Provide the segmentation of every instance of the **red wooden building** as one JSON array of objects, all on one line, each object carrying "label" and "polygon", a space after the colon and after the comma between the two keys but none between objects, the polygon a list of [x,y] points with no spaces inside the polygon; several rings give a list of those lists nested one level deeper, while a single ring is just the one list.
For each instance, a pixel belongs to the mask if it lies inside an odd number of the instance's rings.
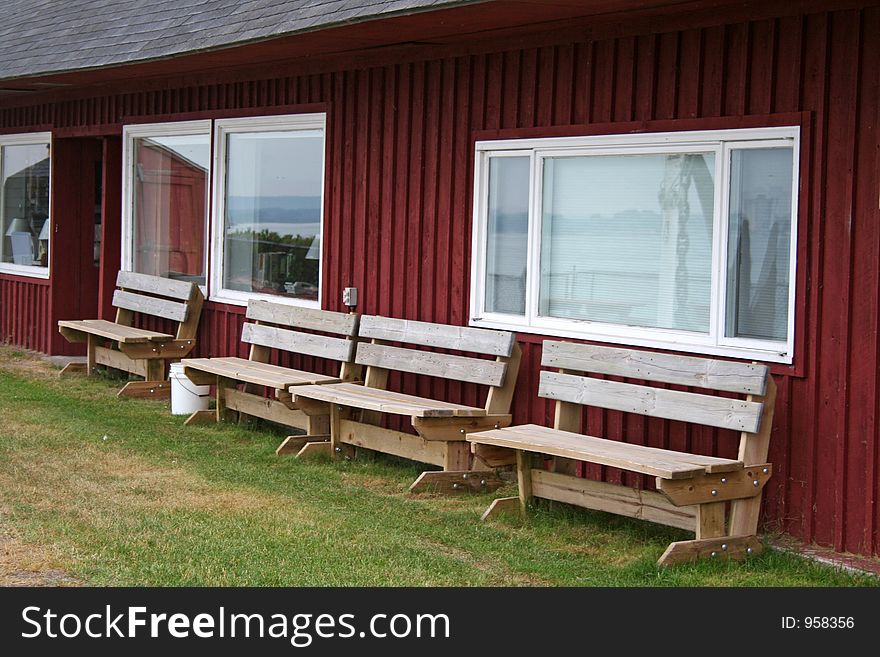
[{"label": "red wooden building", "polygon": [[[201,282],[208,295],[197,348],[201,355],[239,354],[244,305],[254,294],[340,310],[342,287],[358,287],[360,312],[464,325],[513,327],[526,353],[515,404],[515,422],[549,423],[550,407],[536,397],[541,339],[552,336],[770,362],[780,390],[771,450],[775,473],[766,491],[765,525],[838,550],[870,555],[880,552],[880,416],[880,137],[880,6],[858,1],[757,2],[640,0],[271,2],[256,0],[220,10],[212,3],[158,0],[135,14],[107,15],[107,3],[31,3],[15,0],[4,5],[0,45],[0,340],[49,353],[76,353],[56,331],[56,320],[110,315],[110,297],[119,267]],[[731,456],[736,436],[607,412],[589,415],[587,429],[634,441]],[[417,391],[472,403],[478,391],[452,382]]]}]

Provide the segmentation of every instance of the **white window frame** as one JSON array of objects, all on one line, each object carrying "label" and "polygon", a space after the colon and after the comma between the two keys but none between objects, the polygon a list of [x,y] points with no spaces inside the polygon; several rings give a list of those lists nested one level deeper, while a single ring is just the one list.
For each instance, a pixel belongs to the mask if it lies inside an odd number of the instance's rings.
[{"label": "white window frame", "polygon": [[[49,145],[50,169],[49,196],[49,215],[48,219],[50,235],[48,247],[48,266],[44,267],[39,265],[23,265],[0,262],[0,273],[42,279],[50,279],[51,260],[55,231],[55,227],[52,209],[53,182],[52,177],[52,132],[34,132],[32,133],[0,134],[0,147],[23,145]],[[0,188],[0,203],[2,203],[2,188]],[[0,160],[0,167],[2,167],[2,160]],[[2,152],[0,152],[0,158],[2,158]]]},{"label": "white window frame", "polygon": [[[143,138],[183,136],[207,136],[210,144],[212,133],[212,120],[196,120],[188,121],[124,125],[123,131],[122,232],[121,259],[122,271],[134,271],[134,173],[135,139]],[[206,294],[209,271],[209,248],[207,242],[210,236],[209,225],[210,210],[206,191],[206,202],[203,238],[205,242],[203,267],[206,283],[199,286]],[[209,183],[212,177],[212,161],[209,157],[207,176]]]},{"label": "white window frame", "polygon": [[[214,120],[214,160],[212,188],[211,254],[212,262],[210,277],[210,300],[235,305],[246,306],[250,299],[265,299],[278,303],[316,308],[320,308],[323,290],[324,248],[324,212],[326,164],[326,113],[305,113],[301,114],[221,119]],[[231,133],[244,133],[307,130],[322,130],[324,142],[321,177],[321,204],[319,226],[319,235],[321,254],[318,270],[318,299],[315,301],[262,293],[233,290],[223,287],[224,270],[225,204],[227,135]]]},{"label": "white window frame", "polygon": [[[471,276],[470,325],[562,337],[711,355],[738,357],[790,364],[794,357],[798,209],[800,128],[794,126],[743,129],[627,134],[572,137],[476,141]],[[709,334],[667,329],[649,328],[591,321],[543,317],[538,314],[540,279],[540,247],[542,214],[543,162],[548,157],[694,151],[715,153],[715,200],[713,214],[712,274]],[[788,330],[786,342],[724,337],[726,303],[730,161],[732,151],[739,148],[767,148],[780,146],[792,147],[792,208],[789,266]],[[529,223],[527,253],[525,315],[516,315],[487,312],[485,308],[488,213],[488,183],[490,158],[525,156],[530,158]]]}]

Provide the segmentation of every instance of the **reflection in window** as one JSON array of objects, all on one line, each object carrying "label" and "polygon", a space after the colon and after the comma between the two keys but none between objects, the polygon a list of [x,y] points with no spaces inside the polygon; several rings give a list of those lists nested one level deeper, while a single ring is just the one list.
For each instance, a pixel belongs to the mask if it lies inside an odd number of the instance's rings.
[{"label": "reflection in window", "polygon": [[4,145],[0,144],[0,262],[27,267],[48,267],[50,235],[49,208],[50,147],[48,143]]},{"label": "reflection in window", "polygon": [[714,155],[710,153],[679,153],[547,158],[544,162],[540,310],[542,316],[707,333],[709,328],[712,264],[714,185]]},{"label": "reflection in window", "polygon": [[728,254],[728,306],[726,336],[776,340],[785,340],[788,330],[789,261],[792,213],[791,204],[792,150],[788,148],[766,148],[762,149],[734,149],[731,154],[730,219]]},{"label": "reflection in window", "polygon": [[132,267],[136,272],[205,284],[205,256],[204,245],[210,153],[210,135],[203,134],[138,137],[133,140],[133,150],[131,179],[132,183],[133,220]]},{"label": "reflection in window", "polygon": [[320,128],[255,132],[229,132],[226,137],[223,287],[231,290],[261,293],[317,301],[321,250],[320,240],[323,184],[324,133]]},{"label": "reflection in window", "polygon": [[489,167],[488,216],[485,308],[489,313],[523,314],[525,310],[525,289],[528,233],[530,158],[526,157],[501,157],[491,158]]}]

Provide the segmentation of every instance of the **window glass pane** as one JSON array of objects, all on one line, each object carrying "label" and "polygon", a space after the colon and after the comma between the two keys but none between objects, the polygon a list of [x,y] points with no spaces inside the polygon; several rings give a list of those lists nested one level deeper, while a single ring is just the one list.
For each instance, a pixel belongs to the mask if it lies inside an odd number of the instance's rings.
[{"label": "window glass pane", "polygon": [[133,270],[141,273],[205,284],[205,234],[210,152],[210,135],[181,135],[175,136],[136,138],[133,143],[132,175],[133,257]]},{"label": "window glass pane", "polygon": [[0,258],[2,262],[28,266],[48,266],[50,233],[49,214],[49,185],[50,165],[48,144],[11,145],[0,147],[0,160],[2,167],[0,174]]},{"label": "window glass pane", "polygon": [[548,158],[544,160],[540,311],[542,316],[709,333],[714,193],[714,153],[674,154],[608,155]]},{"label": "window glass pane", "polygon": [[790,240],[791,236],[792,148],[764,148],[760,149],[736,149],[731,152],[731,176],[728,255],[727,317],[726,336],[786,341],[788,331]]},{"label": "window glass pane", "polygon": [[227,136],[227,150],[225,194],[224,288],[234,290],[272,294],[317,301],[321,249],[320,238],[324,139],[322,129],[249,133],[232,133]]},{"label": "window glass pane", "polygon": [[494,157],[489,159],[489,174],[488,217],[485,310],[489,312],[521,315],[525,314],[525,296],[529,203],[530,157]]}]

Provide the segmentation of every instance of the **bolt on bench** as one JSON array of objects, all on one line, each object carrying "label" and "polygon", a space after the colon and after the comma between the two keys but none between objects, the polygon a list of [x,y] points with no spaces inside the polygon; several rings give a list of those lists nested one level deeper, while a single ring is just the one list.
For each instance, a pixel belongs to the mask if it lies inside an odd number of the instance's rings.
[{"label": "bolt on bench", "polygon": [[[145,381],[129,382],[119,391],[118,396],[168,399],[170,394],[165,362],[179,359],[190,353],[196,344],[196,335],[204,298],[197,284],[130,272],[120,271],[117,277],[117,288],[113,297],[113,306],[117,308],[115,322],[99,319],[77,320],[59,320],[59,332],[71,343],[87,343],[87,363],[70,363],[62,370],[61,375],[84,371],[91,375],[98,364],[144,377]],[[135,313],[168,319],[178,323],[175,334],[152,331],[134,327]]]},{"label": "bolt on bench", "polygon": [[[539,396],[556,401],[554,428],[526,425],[473,433],[466,437],[472,443],[516,450],[519,497],[495,500],[482,518],[507,510],[526,511],[531,498],[542,498],[695,531],[696,540],[673,542],[657,562],[663,566],[709,557],[738,559],[761,551],[762,546],[756,535],[762,490],[771,474],[771,465],[766,463],[777,389],[765,366],[545,340],[541,364],[559,371],[541,371]],[[580,434],[582,405],[741,431],[737,459],[716,458],[638,445]],[[657,492],[570,476],[570,460],[588,462],[657,477]],[[588,377],[581,374],[597,374],[748,395],[744,400]],[[535,468],[532,461],[537,453],[555,459],[554,471]]]},{"label": "bolt on bench", "polygon": [[[445,472],[425,472],[411,489],[417,491],[429,486],[441,489],[467,487],[497,488],[502,482],[490,471],[471,477],[471,453],[465,438],[468,432],[510,425],[509,413],[521,357],[514,333],[362,315],[358,337],[372,340],[358,344],[354,363],[367,367],[363,385],[348,383],[290,387],[296,402],[310,412],[330,415],[330,443],[314,444],[313,451],[338,456],[351,454],[356,446],[442,467]],[[386,390],[391,370],[479,384],[489,387],[485,407],[473,407]],[[393,430],[379,426],[385,414],[407,416],[418,435]],[[421,350],[418,346],[495,356],[491,359]],[[392,346],[390,342],[409,346]]]},{"label": "bolt on bench", "polygon": [[[229,419],[238,411],[240,420],[250,416],[259,417],[284,425],[303,429],[314,435],[322,435],[329,440],[328,413],[307,415],[293,401],[289,388],[309,384],[325,384],[356,380],[361,368],[352,363],[358,327],[359,315],[292,306],[261,300],[253,300],[248,303],[246,318],[254,321],[243,324],[241,341],[251,345],[248,359],[233,357],[186,359],[182,361],[186,376],[197,385],[214,385],[216,389],[216,409],[212,411],[197,411],[187,419],[186,424]],[[269,364],[272,349],[341,362],[339,376],[329,376],[308,371]],[[279,454],[287,453],[304,445],[306,441],[302,436],[290,436],[278,449]],[[260,388],[274,389],[274,398],[265,398]]]}]

